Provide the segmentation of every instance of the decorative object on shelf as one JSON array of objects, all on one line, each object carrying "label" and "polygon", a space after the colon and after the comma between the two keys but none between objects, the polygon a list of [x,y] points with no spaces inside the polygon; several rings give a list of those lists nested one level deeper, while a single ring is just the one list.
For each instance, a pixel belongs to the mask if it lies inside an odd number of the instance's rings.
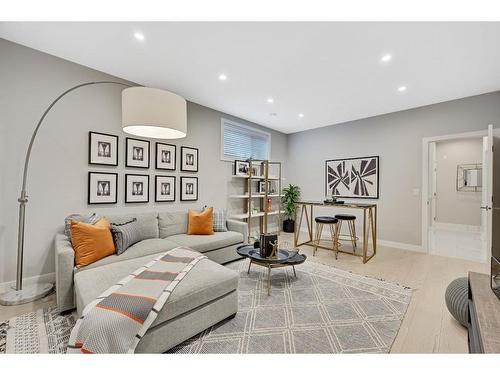
[{"label": "decorative object on shelf", "polygon": [[[266,181],[259,181],[258,190],[258,192],[262,194],[266,193]],[[270,194],[271,194],[275,192],[272,186],[272,182],[268,180],[267,183],[267,193]]]},{"label": "decorative object on shelf", "polygon": [[198,200],[198,177],[180,177],[180,196],[181,201],[194,201]]},{"label": "decorative object on shelf", "polygon": [[187,130],[187,107],[185,99],[177,95],[164,90],[145,87],[134,87],[127,83],[115,81],[92,81],[75,85],[69,88],[56,97],[45,110],[36,125],[33,132],[28,146],[24,163],[23,174],[20,197],[18,198],[19,208],[16,283],[15,288],[0,295],[0,305],[17,305],[33,301],[48,295],[53,289],[53,283],[42,283],[34,282],[23,289],[23,264],[25,221],[25,209],[28,201],[27,186],[28,167],[33,144],[46,116],[62,98],[76,90],[84,87],[98,85],[114,85],[127,87],[122,93],[122,129],[127,133],[146,137],[163,138],[174,138],[185,137]]},{"label": "decorative object on shelf", "polygon": [[192,172],[198,172],[198,158],[199,150],[195,148],[181,146],[181,171]]},{"label": "decorative object on shelf", "polygon": [[117,185],[118,173],[93,172],[88,172],[88,204],[117,204]]},{"label": "decorative object on shelf", "polygon": [[132,138],[126,137],[126,167],[142,168],[147,169],[150,167],[150,156],[149,147],[150,143],[149,141]]},{"label": "decorative object on shelf", "polygon": [[89,131],[89,146],[88,163],[92,165],[99,165],[118,166],[118,136],[102,133]]},{"label": "decorative object on shelf", "polygon": [[291,184],[283,189],[283,193],[282,202],[284,206],[285,216],[286,218],[283,222],[283,231],[287,233],[293,233],[295,229],[295,225],[296,203],[299,201],[301,192],[299,187]]},{"label": "decorative object on shelf", "polygon": [[265,211],[266,209],[266,212],[272,212],[273,208],[272,207],[272,200],[273,199],[269,198],[267,200]]},{"label": "decorative object on shelf", "polygon": [[260,235],[260,255],[261,257],[266,258],[270,257],[273,252],[273,244],[277,245],[278,241],[278,236],[275,234],[264,234],[264,233]]},{"label": "decorative object on shelf", "polygon": [[241,176],[248,176],[249,172],[249,165],[250,163],[246,161],[235,160],[234,167],[234,175]]},{"label": "decorative object on shelf", "polygon": [[155,202],[175,202],[175,196],[176,176],[160,176],[156,175],[155,178]]},{"label": "decorative object on shelf", "polygon": [[369,156],[371,157],[353,158],[327,160],[325,163],[325,196],[332,196],[348,198],[360,198],[379,199],[379,156]]},{"label": "decorative object on shelf", "polygon": [[457,168],[456,189],[460,192],[478,192],[482,191],[482,163],[476,163],[474,164],[466,164],[458,165]]},{"label": "decorative object on shelf", "polygon": [[170,170],[172,171],[176,169],[176,145],[168,144],[157,142],[155,147],[157,148],[155,152],[156,156],[155,161],[155,168],[161,170]]},{"label": "decorative object on shelf", "polygon": [[145,203],[149,202],[149,175],[131,174],[125,174],[125,203]]}]

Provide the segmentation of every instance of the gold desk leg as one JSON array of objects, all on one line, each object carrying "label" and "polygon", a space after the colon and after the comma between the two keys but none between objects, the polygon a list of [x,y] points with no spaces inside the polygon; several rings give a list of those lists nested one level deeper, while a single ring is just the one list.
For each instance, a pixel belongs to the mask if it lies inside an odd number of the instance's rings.
[{"label": "gold desk leg", "polygon": [[309,237],[309,241],[312,241],[313,239],[312,234],[313,236],[311,221],[308,214],[307,208],[308,207],[304,206],[305,208],[305,212],[306,222],[308,230]]},{"label": "gold desk leg", "polygon": [[314,207],[311,203],[310,208],[310,238],[312,241],[314,237],[313,226],[314,220],[313,211],[313,207]]},{"label": "gold desk leg", "polygon": [[[299,221],[295,220],[295,225],[294,242],[294,246],[297,247],[300,234],[300,230],[304,211],[305,207],[302,203],[301,207],[301,211]],[[297,215],[295,212],[295,216]]]},{"label": "gold desk leg", "polygon": [[376,254],[377,246],[377,207],[376,205],[373,209],[374,211],[374,221],[373,226],[374,224],[373,237],[373,244],[374,254]]},{"label": "gold desk leg", "polygon": [[367,259],[367,250],[368,246],[367,239],[367,221],[366,209],[363,209],[363,263],[366,263]]},{"label": "gold desk leg", "polygon": [[271,282],[271,268],[272,267],[268,266],[268,296],[270,296]]}]

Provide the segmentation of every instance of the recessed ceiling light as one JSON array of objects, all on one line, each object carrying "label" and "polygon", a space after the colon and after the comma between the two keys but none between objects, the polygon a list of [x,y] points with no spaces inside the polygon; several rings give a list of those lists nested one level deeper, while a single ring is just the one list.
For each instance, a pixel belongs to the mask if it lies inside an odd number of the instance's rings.
[{"label": "recessed ceiling light", "polygon": [[303,113],[299,113],[298,116],[299,118],[303,118],[304,116],[304,114]]},{"label": "recessed ceiling light", "polygon": [[270,97],[270,98],[267,99],[268,104],[269,103],[273,103],[274,101],[274,99]]},{"label": "recessed ceiling light", "polygon": [[384,55],[383,55],[380,60],[380,61],[386,63],[384,62],[388,62],[392,60],[392,55],[388,54]]},{"label": "recessed ceiling light", "polygon": [[223,81],[227,80],[227,76],[224,74],[220,74],[219,76],[219,80]]},{"label": "recessed ceiling light", "polygon": [[403,86],[398,87],[398,92],[405,92],[407,89],[407,87],[403,85]]},{"label": "recessed ceiling light", "polygon": [[269,114],[271,115],[269,116],[276,117],[277,115],[277,113],[273,112]]},{"label": "recessed ceiling light", "polygon": [[135,38],[140,41],[143,41],[145,38],[144,34],[140,32],[135,32],[134,35]]}]

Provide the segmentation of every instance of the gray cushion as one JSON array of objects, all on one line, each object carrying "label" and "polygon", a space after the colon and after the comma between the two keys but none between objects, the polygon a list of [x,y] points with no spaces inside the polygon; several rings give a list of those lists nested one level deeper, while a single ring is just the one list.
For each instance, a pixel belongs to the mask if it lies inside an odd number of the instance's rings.
[{"label": "gray cushion", "polygon": [[[150,328],[154,327],[168,320],[197,308],[202,305],[221,297],[237,289],[238,283],[238,273],[207,259],[199,261],[173,291],[169,299],[160,312],[156,320]],[[149,256],[108,265],[98,268],[81,271],[75,275],[75,288],[77,295],[79,315],[85,306],[111,286],[155,257]]]},{"label": "gray cushion", "polygon": [[227,220],[227,214],[226,210],[222,209],[215,210],[214,208],[213,213],[213,228],[214,232],[226,232],[227,230],[226,222]]},{"label": "gray cushion", "polygon": [[126,223],[111,223],[111,230],[115,244],[116,250],[117,255],[121,255],[125,251],[131,246],[136,243],[147,238],[143,238],[143,234],[141,231],[136,218],[131,221]]},{"label": "gray cushion", "polygon": [[135,218],[137,219],[138,227],[141,233],[141,237],[145,239],[154,238],[159,238],[158,223],[158,214],[155,212],[150,212],[152,213],[128,214],[106,215],[107,219],[112,223],[124,223],[129,222]]},{"label": "gray cushion", "polygon": [[99,267],[108,264],[119,262],[126,260],[145,256],[147,255],[156,254],[167,251],[179,246],[178,244],[167,239],[146,239],[135,244],[128,248],[127,251],[120,255],[111,255],[80,269],[75,269],[75,273],[88,269]]},{"label": "gray cushion", "polygon": [[244,242],[243,241],[243,235],[238,232],[226,231],[228,232],[216,232],[212,235],[195,235],[179,234],[168,237],[168,240],[176,243],[182,246],[186,246],[200,252],[205,252],[222,248]]},{"label": "gray cushion", "polygon": [[71,222],[72,220],[80,222],[93,224],[97,222],[99,220],[99,216],[97,216],[95,212],[91,214],[74,214],[70,215],[65,218],[65,225],[64,232],[67,237],[70,241],[71,243]]},{"label": "gray cushion", "polygon": [[159,224],[159,237],[162,238],[178,234],[183,234],[187,233],[188,223],[188,214],[185,210],[181,212],[160,212],[158,216]]}]

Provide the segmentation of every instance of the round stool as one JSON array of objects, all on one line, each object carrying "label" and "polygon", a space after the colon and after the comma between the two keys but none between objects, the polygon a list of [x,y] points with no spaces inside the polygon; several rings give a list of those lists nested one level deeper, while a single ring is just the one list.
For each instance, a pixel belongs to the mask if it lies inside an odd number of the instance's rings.
[{"label": "round stool", "polygon": [[[357,247],[357,243],[358,237],[357,238],[356,233],[355,224],[356,216],[347,214],[339,214],[334,217],[339,221],[338,228],[338,238],[343,237],[347,237],[347,239],[345,240],[351,241],[353,248],[353,252],[355,252]],[[347,222],[349,231],[349,234],[341,234],[341,230],[343,222]]]},{"label": "round stool", "polygon": [[335,256],[337,260],[338,256],[338,224],[339,220],[336,218],[328,216],[320,216],[315,218],[316,226],[316,237],[314,243],[314,247],[313,256],[315,256],[318,247],[320,242],[321,238],[322,231],[325,224],[329,226],[330,230],[332,245],[332,251],[335,251]]},{"label": "round stool", "polygon": [[461,324],[466,327],[468,322],[468,277],[463,277],[453,280],[449,285],[446,290],[445,295],[445,301],[448,309],[452,316]]}]

